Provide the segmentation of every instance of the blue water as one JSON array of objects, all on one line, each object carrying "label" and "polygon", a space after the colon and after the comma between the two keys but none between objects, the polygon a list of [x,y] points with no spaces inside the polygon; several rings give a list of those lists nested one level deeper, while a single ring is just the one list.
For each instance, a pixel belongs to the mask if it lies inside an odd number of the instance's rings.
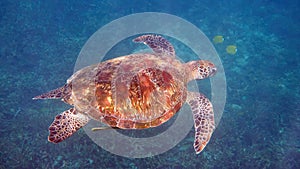
[{"label": "blue water", "polygon": [[[0,168],[136,168],[241,168],[300,168],[300,84],[300,57],[299,53],[300,41],[300,1],[295,0],[287,1],[280,0],[272,1],[237,1],[212,0],[198,1],[188,0],[184,1],[176,0],[104,0],[85,2],[73,2],[0,1],[0,47],[0,156]],[[214,44],[223,64],[227,82],[227,100],[221,121],[204,151],[196,155],[193,149],[193,129],[177,146],[165,153],[148,158],[132,159],[118,156],[104,150],[92,142],[82,129],[66,141],[59,144],[53,144],[47,141],[48,127],[56,115],[70,107],[58,100],[40,101],[30,100],[34,96],[63,85],[68,77],[72,75],[74,66],[78,55],[82,47],[92,34],[106,24],[121,17],[140,12],[162,12],[178,16],[192,23],[204,32],[211,41],[215,35],[222,35],[226,39],[220,44]],[[235,55],[228,54],[225,49],[227,45],[236,45],[238,50]],[[114,52],[121,55],[133,49],[123,45]]]}]

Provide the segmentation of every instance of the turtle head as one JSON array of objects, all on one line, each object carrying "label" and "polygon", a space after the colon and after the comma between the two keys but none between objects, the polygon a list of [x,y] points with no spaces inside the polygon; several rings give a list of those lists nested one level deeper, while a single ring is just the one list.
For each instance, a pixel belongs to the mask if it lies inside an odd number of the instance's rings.
[{"label": "turtle head", "polygon": [[210,77],[216,74],[217,70],[216,66],[211,62],[206,60],[200,60],[198,61],[192,61],[187,63],[186,65],[187,69],[187,73],[190,74],[189,80],[198,79],[203,79],[209,77]]}]

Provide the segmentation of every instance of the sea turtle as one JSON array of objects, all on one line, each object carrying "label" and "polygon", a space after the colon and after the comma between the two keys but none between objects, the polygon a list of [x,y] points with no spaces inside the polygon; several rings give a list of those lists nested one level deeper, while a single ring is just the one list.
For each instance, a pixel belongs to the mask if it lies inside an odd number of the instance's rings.
[{"label": "sea turtle", "polygon": [[176,59],[174,48],[166,39],[159,35],[149,34],[137,37],[132,41],[143,43],[149,46],[153,51],[153,53],[138,53],[116,58],[86,67],[78,71],[69,78],[64,86],[35,97],[32,99],[59,99],[75,107],[67,110],[56,116],[49,128],[49,132],[48,141],[55,143],[60,142],[71,136],[76,131],[88,123],[91,118],[104,123],[112,128],[127,129],[141,129],[159,126],[170,119],[182,106],[186,102],[189,104],[193,113],[195,132],[194,148],[197,154],[200,153],[209,141],[215,127],[214,118],[213,107],[209,99],[200,93],[187,91],[187,83],[192,80],[197,79],[203,79],[211,76],[216,73],[216,68],[214,64],[208,61],[201,60],[182,63]]}]

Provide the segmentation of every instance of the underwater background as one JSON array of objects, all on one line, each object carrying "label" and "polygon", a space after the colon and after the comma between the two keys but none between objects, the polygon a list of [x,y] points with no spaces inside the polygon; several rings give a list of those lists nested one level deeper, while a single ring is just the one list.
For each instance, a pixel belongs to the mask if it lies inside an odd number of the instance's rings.
[{"label": "underwater background", "polygon": [[[128,168],[177,168],[274,168],[295,169],[300,167],[300,61],[299,51],[300,47],[300,1],[296,0],[285,1],[281,0],[242,1],[236,0],[227,1],[221,0],[104,0],[96,1],[0,1],[0,8],[0,114],[0,168]],[[48,128],[56,115],[70,107],[59,100],[33,101],[32,97],[55,88],[62,86],[73,73],[74,64],[83,45],[93,33],[106,24],[121,17],[140,12],[162,12],[178,16],[192,23],[202,30],[211,41],[218,35],[223,37],[225,41],[217,41],[214,45],[223,63],[227,82],[227,100],[222,118],[209,143],[201,153],[196,155],[193,148],[194,129],[177,145],[166,153],[147,158],[133,159],[118,156],[104,150],[91,141],[89,137],[81,130],[60,144],[53,144],[47,141]],[[111,57],[115,57],[132,53],[135,48],[122,45],[110,53]],[[225,50],[228,45],[234,45],[237,49],[236,53]],[[175,50],[181,53],[185,52],[182,46],[174,44]]]}]

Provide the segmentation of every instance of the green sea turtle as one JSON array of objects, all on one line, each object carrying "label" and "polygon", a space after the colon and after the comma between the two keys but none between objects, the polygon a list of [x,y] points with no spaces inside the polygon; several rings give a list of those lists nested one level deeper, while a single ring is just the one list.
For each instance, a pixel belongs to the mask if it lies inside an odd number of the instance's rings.
[{"label": "green sea turtle", "polygon": [[200,93],[187,91],[187,83],[192,80],[197,79],[203,79],[211,76],[216,73],[216,68],[214,64],[208,61],[201,60],[182,63],[176,59],[173,46],[165,39],[162,36],[149,34],[137,37],[132,41],[143,43],[149,46],[153,51],[153,53],[138,53],[120,57],[86,67],[78,71],[69,78],[64,86],[35,97],[32,99],[59,99],[75,107],[67,110],[56,116],[49,128],[49,132],[48,141],[55,143],[60,142],[71,136],[76,131],[88,123],[91,118],[104,123],[113,128],[126,129],[141,129],[159,126],[170,119],[182,106],[186,102],[189,104],[193,113],[195,132],[194,148],[197,154],[200,153],[209,141],[215,127],[214,118],[213,107],[209,99]]}]

